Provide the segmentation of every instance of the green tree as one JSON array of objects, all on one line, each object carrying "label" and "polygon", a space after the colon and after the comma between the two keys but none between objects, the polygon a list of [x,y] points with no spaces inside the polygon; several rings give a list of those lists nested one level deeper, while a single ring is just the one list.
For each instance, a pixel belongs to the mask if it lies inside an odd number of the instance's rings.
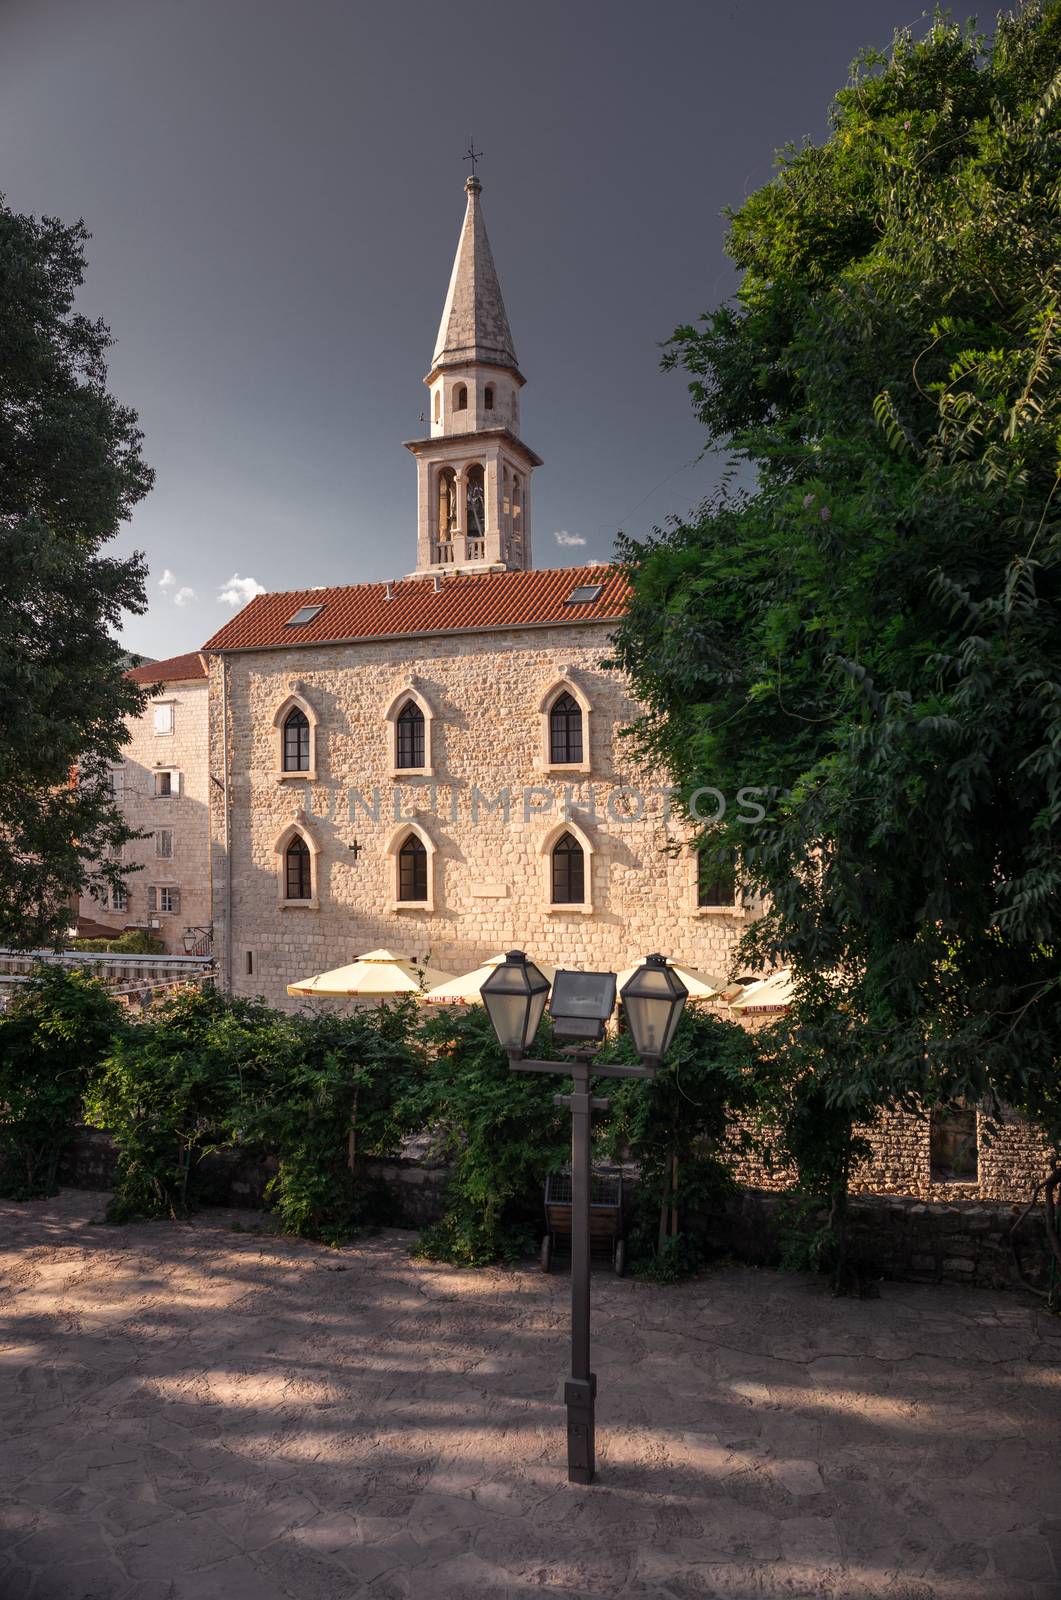
[{"label": "green tree", "polygon": [[60,1156],[81,1111],[82,1097],[100,1062],[124,1027],[124,1014],[102,983],[81,973],[42,967],[0,1017],[0,1193],[23,1200],[55,1192]]},{"label": "green tree", "polygon": [[[727,248],[743,275],[736,299],[674,334],[665,361],[688,372],[694,405],[714,445],[729,446],[749,487],[724,489],[684,524],[624,546],[635,594],[616,652],[649,710],[638,731],[643,752],[669,769],[688,803],[698,782],[717,785],[731,800],[725,818],[703,838],[770,898],[770,911],[752,932],[744,954],[790,962],[796,974],[795,1043],[803,1026],[812,1055],[824,1005],[845,1018],[844,1048],[816,1074],[825,1103],[851,1108],[997,1096],[1036,1118],[1061,1143],[1061,489],[1061,3],[1051,0],[1000,18],[992,38],[937,17],[921,39],[898,33],[889,52],[866,53],[834,103],[828,140],[783,150],[775,178],[732,215]],[[742,785],[762,789],[763,820],[734,803]]]},{"label": "green tree", "polygon": [[153,478],[143,461],[136,415],[106,392],[108,329],[73,309],[84,271],[85,225],[17,215],[0,199],[0,943],[25,947],[52,942],[68,919],[68,901],[90,883],[120,883],[121,864],[107,857],[128,838],[105,781],[109,764],[120,758],[125,722],[143,708],[146,692],[125,678],[127,660],[113,635],[124,613],[145,610],[143,560],[138,554],[122,559],[103,551]]}]

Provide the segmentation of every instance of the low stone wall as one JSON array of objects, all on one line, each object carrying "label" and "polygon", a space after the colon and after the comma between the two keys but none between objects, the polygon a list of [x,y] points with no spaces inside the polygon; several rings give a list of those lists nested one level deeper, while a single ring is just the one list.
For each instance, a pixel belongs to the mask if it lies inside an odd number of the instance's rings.
[{"label": "low stone wall", "polygon": [[[419,1140],[406,1156],[385,1160],[367,1159],[364,1164],[367,1178],[385,1190],[392,1204],[393,1223],[420,1228],[441,1215],[442,1197],[449,1175],[449,1167],[433,1161]],[[278,1169],[275,1158],[251,1158],[238,1151],[222,1151],[205,1157],[196,1170],[196,1190],[203,1203],[260,1210],[264,1205],[266,1186]],[[69,1187],[105,1190],[112,1188],[118,1151],[107,1133],[84,1126],[79,1127],[59,1166],[59,1183]]]},{"label": "low stone wall", "polygon": [[[916,1198],[852,1196],[849,1207],[849,1256],[864,1265],[868,1275],[902,1280],[962,1283],[997,1289],[1016,1285],[1008,1234],[1021,1205],[972,1200],[953,1204],[927,1203]],[[450,1168],[432,1158],[428,1141],[416,1140],[399,1159],[366,1161],[366,1173],[386,1193],[392,1222],[420,1229],[440,1215]],[[724,1210],[711,1217],[708,1224],[714,1247],[748,1262],[777,1265],[785,1223],[785,1194],[746,1187],[727,1199]],[[263,1204],[265,1187],[277,1168],[274,1159],[250,1160],[236,1151],[208,1156],[198,1169],[197,1188],[205,1202],[258,1210]],[[97,1130],[80,1127],[60,1167],[60,1182],[67,1186],[106,1190],[112,1186],[117,1152],[108,1135]],[[1045,1287],[1050,1269],[1042,1206],[1034,1208],[1021,1224],[1019,1239],[1022,1263],[1033,1280]]]},{"label": "low stone wall", "polygon": [[[926,1203],[915,1198],[862,1195],[849,1200],[848,1256],[864,1267],[867,1275],[908,1281],[965,1283],[988,1288],[1005,1288],[1017,1285],[1010,1242],[1011,1226],[1024,1207],[1015,1204],[969,1201],[953,1204]],[[716,1246],[743,1259],[766,1265],[777,1265],[785,1223],[785,1195],[774,1192],[745,1188],[727,1200],[725,1211],[710,1220]],[[1037,1206],[1023,1219],[1017,1236],[1024,1271],[1041,1287],[1046,1287],[1050,1267],[1043,1206]]]}]

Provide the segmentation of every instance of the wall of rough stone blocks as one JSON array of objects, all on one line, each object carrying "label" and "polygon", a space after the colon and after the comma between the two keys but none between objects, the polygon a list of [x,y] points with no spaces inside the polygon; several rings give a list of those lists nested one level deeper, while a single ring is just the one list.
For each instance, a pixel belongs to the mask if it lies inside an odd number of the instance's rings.
[{"label": "wall of rough stone blocks", "polygon": [[[953,1205],[968,1201],[1026,1202],[1049,1168],[1049,1149],[1041,1133],[1011,1112],[991,1118],[981,1112],[977,1117],[978,1175],[976,1181],[940,1180],[933,1179],[930,1146],[930,1117],[927,1111],[921,1116],[905,1112],[886,1112],[875,1126],[861,1130],[874,1152],[853,1176],[852,1192],[857,1195],[900,1196]],[[738,1121],[730,1148],[736,1179],[744,1186],[778,1193],[793,1187],[797,1173],[781,1158],[779,1137],[768,1128],[758,1128],[746,1121]],[[758,1150],[740,1148],[740,1134],[744,1133],[772,1152],[772,1160]]]},{"label": "wall of rough stone blocks", "polygon": [[[211,661],[211,769],[222,777],[222,673],[227,671],[231,850],[231,985],[236,994],[261,994],[275,1005],[293,1006],[286,985],[381,946],[457,974],[516,944],[549,965],[618,971],[657,949],[713,974],[726,974],[748,917],[744,912],[700,914],[695,905],[695,864],[678,821],[667,820],[663,795],[649,795],[643,817],[625,815],[622,786],[645,787],[617,732],[638,713],[622,678],[607,669],[608,629],[600,624],[231,654]],[[543,770],[540,702],[547,689],[568,673],[592,704],[589,777],[562,776]],[[542,843],[560,821],[565,803],[592,846],[592,913],[548,906]],[[433,779],[394,784],[387,708],[410,681],[433,707]],[[294,685],[318,715],[316,782],[278,780],[274,717]],[[434,908],[395,909],[396,861],[387,851],[404,827],[401,817],[414,817],[434,846]],[[285,907],[279,899],[277,840],[298,820],[318,849],[318,907]],[[224,959],[227,906],[222,795],[216,784],[211,793],[215,950]],[[472,817],[475,788],[488,797],[512,793],[509,818],[478,801],[478,819]]]},{"label": "wall of rough stone blocks", "polygon": [[[210,926],[211,914],[208,775],[208,686],[204,679],[167,683],[141,716],[131,722],[122,770],[122,791],[117,800],[130,827],[147,831],[148,837],[126,843],[122,861],[139,869],[128,876],[128,907],[121,912],[86,895],[80,900],[79,913],[114,929],[116,936],[131,924],[145,925],[156,918],[160,926],[152,930],[169,953],[183,954],[185,929]],[[180,909],[172,914],[148,909],[148,886],[174,886],[180,890]],[[179,793],[167,798],[154,796],[154,773],[159,767],[179,770]],[[173,733],[155,733],[154,705],[161,700],[173,703]],[[161,828],[173,832],[173,856],[167,860],[157,855],[156,834]]]}]

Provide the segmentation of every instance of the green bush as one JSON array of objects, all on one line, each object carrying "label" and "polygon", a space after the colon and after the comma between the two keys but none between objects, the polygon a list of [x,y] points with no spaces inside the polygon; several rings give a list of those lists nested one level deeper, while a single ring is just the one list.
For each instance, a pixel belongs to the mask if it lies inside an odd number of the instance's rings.
[{"label": "green bush", "polygon": [[266,1079],[273,1060],[285,1043],[285,1020],[259,1003],[227,998],[212,990],[187,990],[165,1003],[150,1019],[132,1027],[116,1043],[85,1094],[86,1121],[109,1132],[119,1150],[114,1193],[106,1211],[109,1221],[121,1222],[135,1215],[183,1215],[195,1198],[195,1171],[205,1153],[236,1143],[241,1104]]},{"label": "green bush", "polygon": [[106,1215],[116,1223],[140,1215],[183,1215],[197,1202],[200,1162],[210,1153],[238,1147],[277,1159],[279,1169],[265,1191],[286,1231],[336,1244],[349,1238],[370,1200],[351,1163],[355,1143],[361,1155],[392,1153],[418,1114],[423,1055],[412,1036],[413,1009],[407,1006],[356,1012],[348,1017],[287,1015],[254,1001],[232,999],[210,990],[182,992],[125,1034],[108,1056],[86,1097],[87,1121],[108,1131],[119,1149],[114,1192]]},{"label": "green bush", "polygon": [[133,929],[113,938],[72,939],[66,947],[74,951],[124,954],[165,955],[165,945],[161,939],[142,929]]},{"label": "green bush", "polygon": [[[435,1058],[420,1097],[419,1120],[423,1127],[437,1128],[440,1148],[455,1163],[443,1217],[423,1232],[416,1253],[465,1267],[517,1260],[534,1246],[533,1205],[538,1205],[546,1174],[569,1161],[570,1124],[568,1111],[554,1105],[554,1096],[566,1086],[562,1077],[513,1073],[497,1042],[484,1007],[472,1007],[460,1015],[448,1010],[424,1022],[423,1035]],[[550,1047],[548,1023],[543,1024],[534,1051],[548,1055]]]},{"label": "green bush", "polygon": [[[734,1186],[724,1146],[731,1114],[750,1105],[753,1097],[755,1046],[753,1038],[735,1023],[717,1018],[697,1006],[687,1006],[665,1062],[654,1079],[604,1080],[611,1103],[610,1121],[601,1128],[599,1138],[613,1159],[631,1158],[640,1168],[635,1211],[627,1233],[631,1265],[638,1274],[663,1282],[673,1282],[698,1270],[710,1254],[709,1216]],[[624,1034],[605,1052],[608,1059],[637,1063],[629,1035]]]},{"label": "green bush", "polygon": [[403,1136],[419,1124],[425,1057],[414,1035],[415,1005],[410,1004],[357,1011],[347,1016],[315,1015],[285,1019],[283,1045],[276,1054],[267,1077],[260,1080],[238,1109],[239,1136],[277,1156],[279,1168],[266,1193],[287,1232],[338,1244],[345,1241],[373,1207],[374,1196],[363,1180],[362,1157],[395,1154]]},{"label": "green bush", "polygon": [[44,965],[15,998],[6,1013],[0,1015],[0,1192],[9,1198],[26,1199],[55,1193],[59,1157],[80,1114],[83,1093],[101,1060],[125,1025],[123,1012],[102,983],[82,973]]},{"label": "green bush", "polygon": [[878,1119],[888,1097],[874,1075],[874,1059],[865,1048],[863,1031],[855,1019],[829,996],[821,997],[811,988],[787,1016],[759,1035],[755,1090],[758,1113],[763,1125],[762,1152],[768,1164],[779,1156],[784,1164],[796,1170],[796,1183],[782,1211],[782,1263],[787,1269],[829,1272],[835,1293],[861,1288],[862,1277],[873,1274],[871,1264],[847,1261],[847,1220],[850,1183],[856,1167],[870,1156],[872,1147],[864,1135]]}]

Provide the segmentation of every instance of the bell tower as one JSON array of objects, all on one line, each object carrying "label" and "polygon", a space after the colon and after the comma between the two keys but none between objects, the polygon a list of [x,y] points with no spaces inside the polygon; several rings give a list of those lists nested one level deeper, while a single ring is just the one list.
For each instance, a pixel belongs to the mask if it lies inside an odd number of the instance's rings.
[{"label": "bell tower", "polygon": [[480,204],[481,182],[474,173],[465,181],[466,209],[430,369],[424,381],[429,391],[430,436],[405,443],[418,462],[418,527],[417,576],[458,571],[530,568],[530,476],[541,460],[519,437],[520,391],[525,382],[519,368]]}]

